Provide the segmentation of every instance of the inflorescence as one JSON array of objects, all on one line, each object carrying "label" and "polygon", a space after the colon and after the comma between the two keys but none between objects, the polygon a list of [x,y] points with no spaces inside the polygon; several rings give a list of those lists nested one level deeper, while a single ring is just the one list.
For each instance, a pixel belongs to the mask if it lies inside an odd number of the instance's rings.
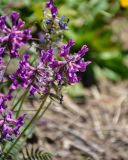
[{"label": "inflorescence", "polygon": [[[10,15],[11,25],[10,27],[6,22],[7,16],[0,16],[0,83],[3,84],[8,80],[9,81],[8,90],[6,94],[5,91],[1,90],[0,97],[0,138],[3,139],[9,140],[16,136],[20,135],[20,129],[24,124],[25,114],[18,118],[14,118],[13,111],[8,106],[12,103],[10,103],[14,97],[13,93],[17,90],[23,89],[28,90],[30,95],[33,96],[36,94],[42,95],[46,94],[60,96],[58,94],[58,90],[61,90],[63,86],[71,85],[80,81],[80,77],[78,75],[79,72],[85,72],[87,67],[91,62],[89,61],[84,61],[84,56],[88,50],[88,48],[85,44],[81,48],[77,53],[71,54],[71,48],[75,43],[71,38],[67,44],[63,44],[58,46],[53,45],[55,42],[48,44],[46,48],[41,48],[37,44],[36,51],[38,54],[33,64],[30,60],[30,56],[27,52],[23,56],[19,54],[19,49],[26,44],[29,40],[33,40],[30,29],[22,29],[26,22],[20,19],[20,13],[14,12]],[[63,15],[59,20],[58,15],[58,9],[54,4],[54,0],[49,0],[46,4],[46,9],[50,10],[52,16],[45,17],[45,23],[47,30],[45,38],[48,36],[48,30],[50,35],[52,30],[55,35],[57,28],[55,29],[54,27],[56,23],[60,28],[58,29],[63,30],[67,29],[67,23],[65,22],[65,18]],[[6,54],[10,59],[18,58],[19,62],[18,66],[14,74],[5,75],[5,72],[8,67],[4,60]],[[52,24],[49,32],[49,23]]]}]

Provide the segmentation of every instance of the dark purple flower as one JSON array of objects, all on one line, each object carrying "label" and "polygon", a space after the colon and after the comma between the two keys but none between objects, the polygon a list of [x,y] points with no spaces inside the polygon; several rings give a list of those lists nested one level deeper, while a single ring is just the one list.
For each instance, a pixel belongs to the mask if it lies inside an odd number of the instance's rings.
[{"label": "dark purple flower", "polygon": [[58,10],[56,6],[54,6],[54,0],[49,0],[46,4],[46,8],[48,8],[51,12],[53,18],[57,18],[56,17],[58,14]]},{"label": "dark purple flower", "polygon": [[18,49],[22,46],[27,42],[28,42],[28,40],[32,38],[30,29],[21,30],[21,29],[25,24],[26,23],[19,18],[20,14],[16,12],[13,12],[10,16],[10,17],[12,24],[11,28],[8,27],[6,23],[6,16],[1,16],[0,19],[0,29],[2,33],[2,36],[0,38],[0,44],[5,45],[5,47],[1,48],[0,51],[0,55],[4,56],[4,51],[6,46],[8,47],[10,53],[10,57],[13,58],[17,57],[18,55],[19,57]]}]

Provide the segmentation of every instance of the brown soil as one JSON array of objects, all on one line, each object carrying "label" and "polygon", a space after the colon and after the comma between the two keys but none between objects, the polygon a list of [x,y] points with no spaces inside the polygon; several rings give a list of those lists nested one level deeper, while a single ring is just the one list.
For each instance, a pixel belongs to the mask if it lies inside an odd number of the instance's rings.
[{"label": "brown soil", "polygon": [[[111,82],[107,81],[101,81],[98,86],[93,86],[85,90],[85,104],[75,104],[71,98],[70,99],[68,95],[64,95],[64,103],[61,105],[55,102],[53,102],[50,108],[46,113],[44,117],[40,121],[34,133],[38,140],[38,146],[44,148],[50,152],[54,153],[54,159],[57,160],[119,160],[128,160],[128,82],[123,82],[115,84]],[[35,141],[35,145],[37,145],[37,141]]]}]

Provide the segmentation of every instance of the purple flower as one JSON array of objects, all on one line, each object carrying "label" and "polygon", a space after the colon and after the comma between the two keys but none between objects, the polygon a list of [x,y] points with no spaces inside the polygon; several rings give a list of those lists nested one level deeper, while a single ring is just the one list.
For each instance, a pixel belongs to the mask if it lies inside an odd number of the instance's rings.
[{"label": "purple flower", "polygon": [[0,57],[3,57],[5,49],[5,47],[1,47],[3,48],[0,48]]},{"label": "purple flower", "polygon": [[68,56],[70,52],[70,48],[76,43],[72,40],[73,39],[69,40],[68,44],[64,45],[62,45],[60,50],[59,54],[61,57],[65,57],[66,59],[67,54]]},{"label": "purple flower", "polygon": [[74,41],[73,40],[69,40],[68,44],[67,45],[63,45],[61,48],[59,54],[61,58],[62,56],[65,60],[63,61],[64,65],[60,67],[59,74],[60,77],[61,75],[61,79],[62,79],[68,83],[68,84],[77,83],[81,80],[80,79],[77,75],[77,72],[84,72],[86,69],[87,65],[91,63],[90,61],[86,61],[86,63],[83,58],[83,57],[88,50],[87,46],[85,45],[82,47],[80,51],[77,51],[79,52],[73,55],[70,55],[70,48],[74,45]]},{"label": "purple flower", "polygon": [[[34,95],[36,91],[37,92],[41,94],[44,94],[49,92],[53,92],[53,84],[58,86],[61,87],[64,83],[64,85],[68,84],[77,83],[80,81],[80,77],[78,77],[77,73],[79,72],[83,72],[85,71],[87,66],[92,62],[88,61],[84,61],[83,57],[88,50],[87,46],[85,44],[76,54],[72,55],[70,54],[70,50],[73,45],[74,45],[74,41],[73,40],[69,40],[68,44],[62,45],[59,50],[58,53],[57,57],[56,56],[55,51],[56,50],[52,49],[46,51],[42,50],[39,57],[37,58],[36,67],[31,66],[29,62],[29,57],[28,55],[24,55],[22,60],[19,63],[19,67],[15,75],[10,76],[11,80],[12,78],[12,82],[11,89],[13,90],[17,89],[20,85],[20,87],[28,88],[30,92],[31,95]],[[58,57],[59,57],[59,61],[57,58]]]},{"label": "purple flower", "polygon": [[12,136],[16,136],[17,137],[20,133],[19,129],[23,126],[24,123],[23,123],[22,124],[18,123],[17,123],[19,118],[23,119],[21,120],[24,122],[24,117],[26,116],[22,116],[17,119],[14,119],[12,116],[12,111],[9,110],[7,113],[5,118],[4,119],[3,124],[4,125],[0,126],[1,128],[2,126],[2,138],[8,139],[7,140],[11,138],[12,140]]},{"label": "purple flower", "polygon": [[12,83],[10,89],[11,93],[14,89],[15,90],[20,87],[27,88],[30,84],[32,81],[33,77],[32,77],[34,74],[35,68],[30,65],[28,59],[29,59],[29,55],[26,54],[22,57],[24,58],[20,61],[19,62],[19,66],[17,70],[15,75],[10,75],[9,77],[12,81]]},{"label": "purple flower", "polygon": [[55,60],[54,53],[53,49],[51,49],[46,51],[42,50],[41,53],[40,57],[41,63],[46,64],[50,62],[53,62]]},{"label": "purple flower", "polygon": [[11,91],[15,90],[20,87],[27,88],[29,89],[31,95],[34,95],[35,92],[42,93],[46,93],[49,89],[51,87],[50,85],[52,82],[54,78],[53,74],[55,74],[50,66],[53,62],[55,59],[53,50],[51,49],[52,50],[44,51],[42,50],[40,55],[38,59],[37,60],[37,65],[38,66],[34,67],[29,63],[29,57],[28,55],[24,55],[22,60],[19,62],[19,66],[17,70],[15,75],[11,75],[9,76],[12,81],[12,83],[10,89]]},{"label": "purple flower", "polygon": [[5,95],[1,94],[0,95],[0,115],[4,115],[5,107],[6,109],[5,102],[7,101],[7,97]]},{"label": "purple flower", "polygon": [[48,8],[51,12],[53,18],[57,18],[56,17],[58,14],[58,10],[56,6],[54,6],[54,0],[49,0],[46,4],[46,8]]},{"label": "purple flower", "polygon": [[19,57],[18,49],[22,46],[30,39],[32,38],[30,29],[26,29],[22,30],[21,29],[25,24],[25,22],[20,19],[19,16],[20,16],[19,13],[15,12],[13,12],[10,16],[10,17],[12,24],[11,28],[8,27],[6,23],[6,16],[1,16],[0,19],[0,29],[2,33],[2,36],[0,38],[0,44],[1,44],[5,47],[0,48],[0,55],[3,56],[4,54],[4,53],[6,46],[7,46],[10,53],[10,57],[13,58],[17,57],[18,55]]},{"label": "purple flower", "polygon": [[10,95],[9,94],[5,95],[1,93],[0,94],[0,115],[2,115],[3,116],[5,112],[6,107],[7,108],[5,103],[10,100]]},{"label": "purple flower", "polygon": [[21,116],[16,120],[16,125],[21,126],[24,124],[24,121],[26,114],[25,114]]},{"label": "purple flower", "polygon": [[0,134],[2,140],[6,139],[9,140],[13,139],[14,136],[18,136],[20,133],[19,129],[23,126],[24,122],[25,115],[23,115],[18,118],[17,119],[13,118],[13,114],[11,110],[7,110],[6,103],[5,105],[6,101],[10,100],[8,98],[8,96],[1,94],[0,95],[0,132],[1,136]]},{"label": "purple flower", "polygon": [[[48,88],[52,88],[53,83],[60,85],[65,84],[79,83],[80,79],[77,75],[78,72],[83,72],[85,71],[87,66],[92,62],[88,61],[84,61],[83,57],[88,50],[88,48],[85,44],[77,53],[73,55],[70,54],[70,50],[73,45],[74,45],[74,41],[73,40],[69,40],[68,44],[63,45],[60,47],[60,51],[58,51],[58,55],[57,57],[60,56],[59,60],[57,60],[56,56],[53,49],[46,51],[42,51],[40,57],[41,62],[39,62],[39,64],[37,68],[40,76],[37,77],[39,83],[42,82],[44,82],[45,86],[52,86]],[[61,59],[62,57],[62,61]]]}]

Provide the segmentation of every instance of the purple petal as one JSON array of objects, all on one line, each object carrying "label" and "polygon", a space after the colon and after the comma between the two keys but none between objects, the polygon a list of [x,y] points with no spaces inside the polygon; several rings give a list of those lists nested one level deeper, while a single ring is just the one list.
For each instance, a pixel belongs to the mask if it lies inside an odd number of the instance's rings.
[{"label": "purple petal", "polygon": [[11,15],[10,16],[11,21],[12,19],[12,24],[15,25],[16,25],[16,23],[19,18],[20,14],[14,11],[14,13],[13,11]]}]

